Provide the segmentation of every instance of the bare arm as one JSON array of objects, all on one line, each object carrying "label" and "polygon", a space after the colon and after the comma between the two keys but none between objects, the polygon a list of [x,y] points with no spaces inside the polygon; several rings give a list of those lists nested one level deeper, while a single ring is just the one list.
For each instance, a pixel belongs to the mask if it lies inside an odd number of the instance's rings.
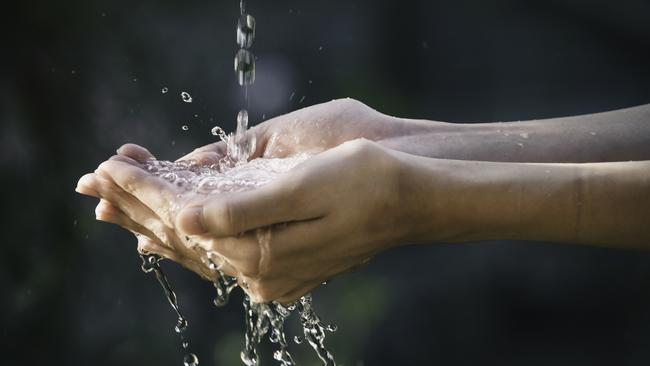
[{"label": "bare arm", "polygon": [[650,104],[636,107],[594,114],[541,120],[471,124],[461,124],[415,120],[399,120],[408,126],[402,136],[390,137],[381,141],[383,146],[421,156],[465,160],[515,162],[569,162],[573,163],[642,160],[650,160]]},{"label": "bare arm", "polygon": [[403,169],[403,190],[406,200],[404,207],[411,207],[414,226],[409,241],[421,242],[442,241],[458,242],[494,239],[544,241],[598,245],[616,248],[650,249],[650,161],[580,164],[495,163],[431,159],[396,153]]},{"label": "bare arm", "polygon": [[[256,137],[258,149],[254,157],[279,157],[305,152],[318,153],[354,139],[363,138],[378,142],[388,148],[421,156],[463,160],[517,162],[569,162],[573,163],[638,160],[650,160],[650,104],[637,107],[595,114],[540,120],[472,124],[450,123],[409,119],[387,116],[357,101],[348,98],[315,105],[271,119],[251,129],[248,133]],[[215,143],[198,149],[184,158],[216,160],[225,153],[225,144]]]}]

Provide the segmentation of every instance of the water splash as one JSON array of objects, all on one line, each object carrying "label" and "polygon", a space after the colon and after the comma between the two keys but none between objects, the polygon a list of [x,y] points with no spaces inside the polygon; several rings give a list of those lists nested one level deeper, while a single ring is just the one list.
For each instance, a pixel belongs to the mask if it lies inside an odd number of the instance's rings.
[{"label": "water splash", "polygon": [[159,255],[144,253],[139,255],[142,261],[141,268],[143,272],[148,273],[153,272],[162,288],[168,301],[175,312],[177,316],[177,323],[174,328],[175,332],[179,334],[184,352],[184,366],[196,366],[199,362],[198,357],[193,353],[188,351],[189,343],[184,334],[188,326],[188,322],[187,321],[180,311],[176,295],[171,285],[161,267],[159,263],[162,259]]},{"label": "water splash", "polygon": [[192,98],[190,94],[184,91],[182,92],[181,93],[181,98],[183,102],[190,103],[192,102]]},{"label": "water splash", "polygon": [[[240,16],[237,26],[237,43],[240,48],[235,55],[234,68],[239,85],[244,89],[244,106],[237,115],[237,127],[234,133],[228,134],[216,125],[210,132],[226,143],[227,153],[220,161],[209,166],[204,166],[191,161],[174,162],[151,160],[143,164],[145,170],[174,184],[182,190],[177,197],[181,201],[186,194],[215,194],[227,192],[237,192],[254,189],[268,183],[279,174],[286,172],[310,157],[306,153],[283,159],[251,159],[256,149],[255,135],[247,133],[249,121],[248,114],[248,87],[255,82],[255,56],[249,50],[253,43],[255,35],[255,18],[245,13],[244,0],[240,0]],[[259,366],[257,347],[267,334],[270,342],[278,346],[272,357],[283,366],[294,366],[295,362],[289,352],[284,326],[293,311],[297,310],[305,338],[326,366],[336,366],[334,358],[324,345],[326,333],[337,331],[334,324],[324,324],[313,309],[311,294],[307,294],[294,303],[286,307],[278,302],[264,303],[252,302],[249,296],[245,296],[243,301],[245,320],[245,345],[240,355],[245,366]],[[213,302],[218,308],[227,305],[231,293],[238,285],[237,278],[224,274],[218,263],[224,263],[217,252],[207,252],[204,264],[213,272],[213,285],[217,293]],[[176,296],[158,263],[160,256],[142,255],[144,272],[153,271],[164,290],[168,300],[178,315],[178,321],[175,329],[181,336],[183,349],[187,350],[189,344],[183,335],[188,323],[179,311]],[[198,358],[192,352],[185,352],[184,366],[198,366]],[[258,229],[258,239],[261,245],[270,238],[270,229]],[[192,99],[188,92],[181,92],[183,102],[191,103]],[[293,339],[296,344],[302,344],[301,338],[296,335]],[[242,279],[241,286],[248,290],[246,281]],[[172,212],[178,208],[171,204]],[[304,95],[298,103],[304,102]],[[183,130],[190,129],[184,124]],[[192,244],[188,237],[188,244]]]},{"label": "water splash", "polygon": [[[257,188],[269,183],[279,175],[288,171],[310,158],[306,153],[281,159],[255,159],[247,163],[232,165],[226,160],[210,166],[204,166],[188,161],[175,162],[151,160],[144,164],[145,169],[154,175],[160,177],[181,188],[180,198],[187,194],[204,194],[209,195],[227,192],[240,192]],[[244,306],[246,328],[244,349],[241,354],[242,362],[248,366],[258,365],[259,359],[257,352],[257,345],[267,336],[271,343],[278,344],[273,356],[282,366],[296,365],[288,349],[289,347],[284,329],[284,322],[294,310],[298,311],[305,339],[325,365],[335,365],[334,358],[324,345],[326,333],[336,331],[336,325],[323,323],[313,308],[311,295],[305,295],[293,305],[287,306],[274,302],[268,304],[252,302],[248,296],[245,297]],[[217,293],[213,303],[220,308],[228,303],[230,293],[238,286],[237,279],[222,272],[218,264],[223,262],[219,254],[215,252],[207,252],[205,262],[208,268],[214,272],[214,286]],[[261,246],[264,240],[269,240],[268,229],[260,229],[257,236]],[[175,295],[169,295],[173,300],[169,303],[175,303]]]}]

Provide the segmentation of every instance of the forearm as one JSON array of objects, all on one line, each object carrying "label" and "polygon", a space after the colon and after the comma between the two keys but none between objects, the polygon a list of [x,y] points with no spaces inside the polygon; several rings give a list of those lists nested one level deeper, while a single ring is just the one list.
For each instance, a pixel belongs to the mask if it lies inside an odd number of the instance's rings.
[{"label": "forearm", "polygon": [[637,248],[650,249],[650,161],[588,164],[533,164],[460,161],[425,158],[397,153],[402,168],[402,189],[409,218],[413,223],[407,242],[428,242],[435,241],[458,242],[486,240],[523,240],[586,244],[622,248]]},{"label": "forearm", "polygon": [[451,159],[487,161],[520,162],[571,162],[575,163],[638,160],[650,160],[650,104],[637,107],[595,114],[551,119],[514,122],[470,124],[462,124],[403,119],[398,122],[405,126],[403,134],[379,141],[384,146],[401,151],[422,156]]}]

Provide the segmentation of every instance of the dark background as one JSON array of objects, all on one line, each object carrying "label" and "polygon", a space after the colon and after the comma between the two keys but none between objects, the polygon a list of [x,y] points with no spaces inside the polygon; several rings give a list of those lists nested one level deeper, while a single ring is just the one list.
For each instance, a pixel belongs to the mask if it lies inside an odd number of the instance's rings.
[{"label": "dark background", "polygon": [[[147,146],[160,157],[170,159],[212,140],[209,130],[216,123],[231,131],[241,97],[232,69],[238,1],[39,0],[3,4],[4,27],[0,80],[0,149],[3,241],[0,257],[0,365],[180,365],[180,345],[173,331],[174,316],[154,278],[140,272],[134,238],[119,228],[94,221],[94,200],[74,193],[75,182],[127,140]],[[251,116],[254,123],[311,104],[346,96],[354,97],[388,114],[457,122],[517,120],[589,113],[650,102],[650,9],[647,1],[542,0],[352,1],[249,1],[248,9],[257,19],[258,31],[253,50],[258,57],[257,81],[252,90]],[[647,365],[650,361],[650,254],[538,243],[494,243],[408,247],[382,254],[370,266],[355,274],[340,277],[313,294],[324,319],[336,322],[341,329],[326,341],[343,365]],[[239,293],[225,310],[211,306],[213,288],[170,262],[166,267],[189,321],[192,346],[204,365],[236,365],[243,342],[243,317]],[[316,365],[314,355],[292,345],[301,365]],[[189,91],[195,102],[182,103],[179,92]],[[265,350],[262,364],[274,364]]]}]

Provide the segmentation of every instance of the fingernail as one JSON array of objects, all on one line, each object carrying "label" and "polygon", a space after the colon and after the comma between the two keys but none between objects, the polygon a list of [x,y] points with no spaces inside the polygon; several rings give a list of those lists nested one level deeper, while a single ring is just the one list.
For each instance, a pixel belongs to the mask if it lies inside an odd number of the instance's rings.
[{"label": "fingernail", "polygon": [[185,233],[189,235],[196,235],[204,233],[206,230],[203,224],[203,210],[202,206],[193,206],[182,209],[177,218],[177,225],[180,230]]}]

